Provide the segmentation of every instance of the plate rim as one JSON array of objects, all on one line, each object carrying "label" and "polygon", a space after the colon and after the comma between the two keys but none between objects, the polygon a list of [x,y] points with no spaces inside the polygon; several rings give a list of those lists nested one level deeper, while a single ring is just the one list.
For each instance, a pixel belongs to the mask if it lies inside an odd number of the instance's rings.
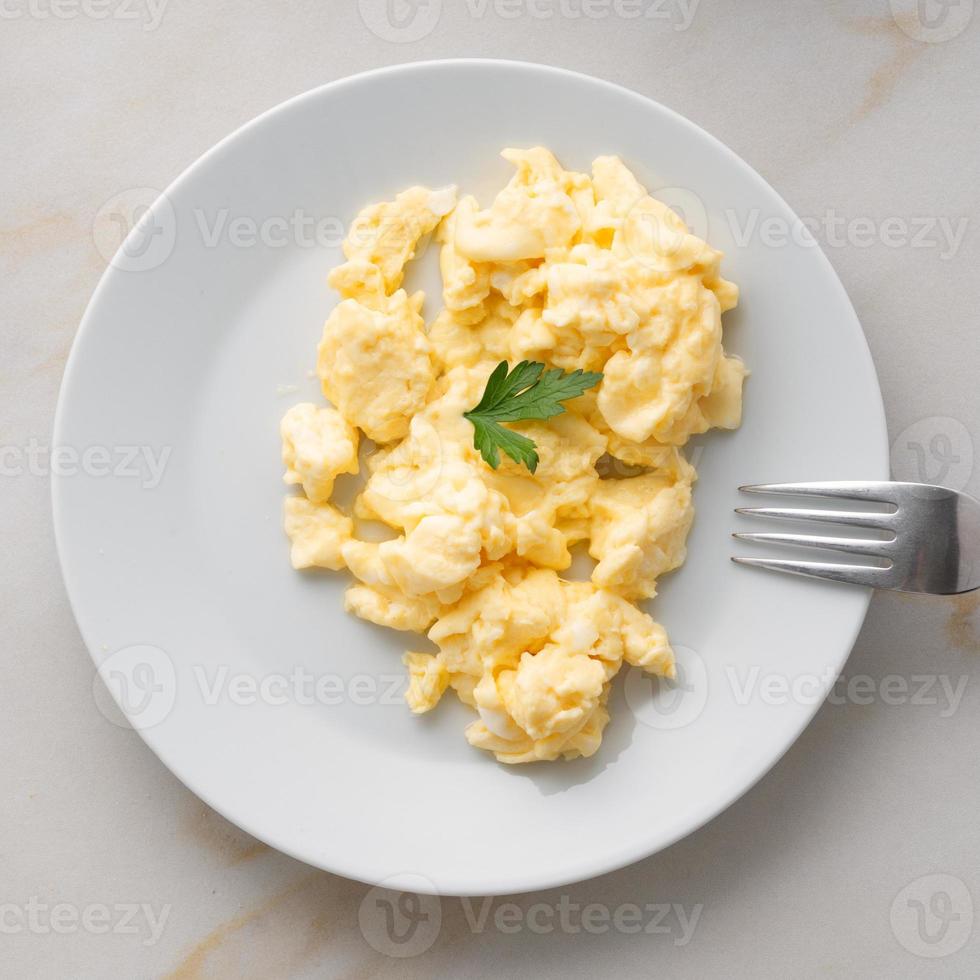
[{"label": "plate rim", "polygon": [[[653,107],[706,139],[777,200],[794,218],[797,214],[779,192],[733,149],[689,118],[654,99],[625,86],[582,72],[526,60],[464,57],[406,62],[383,66],[335,79],[287,98],[238,126],[198,157],[174,178],[154,201],[149,210],[153,213],[227,145],[273,116],[308,100],[387,75],[485,66],[560,76],[597,86]],[[569,885],[619,870],[662,851],[700,830],[754,788],[796,743],[816,715],[847,662],[866,619],[873,590],[864,587],[864,601],[851,635],[835,660],[833,675],[801,715],[791,736],[738,792],[709,807],[684,829],[656,840],[632,845],[616,858],[569,861],[569,871],[525,874],[519,881],[486,876],[491,883],[473,887],[431,888],[411,874],[411,891],[438,896],[494,896],[524,893]],[[153,728],[132,727],[161,764],[191,792],[226,819],[260,841],[309,866],[374,886],[380,881],[359,871],[340,854],[329,866],[293,849],[288,842],[278,841],[250,826],[250,820],[231,814],[213,800],[207,789],[191,783],[173,768],[156,749],[152,737]],[[52,426],[52,446],[60,445],[65,424],[67,392],[87,336],[92,332],[100,302],[122,271],[114,264],[136,230],[132,230],[107,265],[79,321],[62,374]],[[868,472],[868,479],[889,479],[889,437],[880,381],[868,341],[854,306],[837,272],[819,242],[812,248],[854,319],[875,394],[873,423],[881,435],[885,473]],[[64,489],[67,476],[51,473],[50,507],[58,564],[70,609],[90,658],[98,672],[96,645],[83,627],[67,567]],[[379,880],[396,889],[403,872]],[[115,702],[125,716],[126,706]]]}]

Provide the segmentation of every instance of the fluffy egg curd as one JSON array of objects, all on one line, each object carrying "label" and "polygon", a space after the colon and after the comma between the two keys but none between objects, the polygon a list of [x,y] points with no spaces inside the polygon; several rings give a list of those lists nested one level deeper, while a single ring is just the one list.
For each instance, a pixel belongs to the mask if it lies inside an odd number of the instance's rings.
[{"label": "fluffy egg curd", "polygon": [[[465,732],[467,740],[507,764],[590,756],[598,749],[607,720],[610,683],[624,663],[665,678],[675,677],[674,657],[664,629],[638,605],[656,594],[657,578],[684,563],[696,473],[680,450],[694,433],[739,426],[744,365],[723,351],[721,315],[736,305],[738,290],[718,272],[722,255],[688,230],[680,216],[648,194],[617,156],[598,157],[590,174],[565,171],[548,149],[504,150],[517,172],[488,208],[454,190],[415,187],[360,212],[344,245],[345,262],[330,273],[329,282],[342,298],[325,323],[316,367],[328,405],[299,404],[288,411],[281,424],[286,482],[301,489],[284,504],[294,568],[348,569],[356,581],[346,591],[346,610],[375,624],[425,635],[438,652],[410,649],[403,657],[410,678],[406,700],[413,713],[429,712],[449,688],[477,713]],[[552,368],[601,372],[599,385],[567,403],[565,412],[550,419],[506,424],[535,443],[539,461],[534,472],[505,457],[492,469],[474,446],[474,426],[463,415],[479,402],[495,366],[526,359]],[[422,240],[434,233],[441,249],[442,309],[428,326],[422,318],[423,294],[401,288],[405,269]],[[363,486],[348,512],[331,500],[337,476],[357,473],[364,439],[372,441]],[[585,546],[595,563],[589,582],[565,579],[575,545]],[[366,532],[376,521],[388,528],[386,540]]]}]

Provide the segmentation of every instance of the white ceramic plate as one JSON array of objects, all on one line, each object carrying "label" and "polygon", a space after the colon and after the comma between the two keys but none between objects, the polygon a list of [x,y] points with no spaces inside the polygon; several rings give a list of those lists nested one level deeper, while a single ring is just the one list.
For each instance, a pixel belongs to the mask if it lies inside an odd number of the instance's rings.
[{"label": "white ceramic plate", "polygon": [[[887,478],[886,428],[873,365],[853,309],[823,253],[791,236],[783,248],[759,237],[760,223],[793,229],[794,215],[774,191],[733,153],[688,121],[634,93],[588,77],[529,64],[459,61],[401,66],[330,84],[269,111],[206,154],[167,191],[101,281],[73,347],[58,408],[55,444],[108,450],[112,475],[98,452],[75,473],[53,482],[55,526],[66,583],[83,636],[107,683],[155,753],[195,793],[254,836],[306,862],[353,878],[445,893],[496,894],[556,885],[610,871],[667,846],[726,808],[772,766],[803,730],[847,657],[868,604],[868,592],[746,569],[730,563],[739,484],[777,480]],[[633,674],[617,679],[610,729],[593,759],[509,768],[467,745],[462,733],[470,713],[449,696],[430,717],[414,718],[401,703],[401,651],[415,640],[352,618],[341,609],[347,574],[303,575],[290,570],[281,520],[278,420],[290,403],[321,397],[309,375],[323,321],[334,301],[325,274],[340,258],[336,230],[361,207],[413,184],[456,184],[487,199],[510,176],[501,147],[548,145],[568,168],[585,170],[599,154],[616,153],[727,256],[723,271],[742,286],[741,306],[726,316],[726,345],[751,366],[741,431],[711,434],[698,444],[697,516],[685,568],[665,579],[653,609],[678,647],[683,684],[673,691]],[[123,465],[128,446],[142,447],[142,478]],[[169,452],[161,480],[146,463]],[[796,690],[783,698],[780,677]]]}]

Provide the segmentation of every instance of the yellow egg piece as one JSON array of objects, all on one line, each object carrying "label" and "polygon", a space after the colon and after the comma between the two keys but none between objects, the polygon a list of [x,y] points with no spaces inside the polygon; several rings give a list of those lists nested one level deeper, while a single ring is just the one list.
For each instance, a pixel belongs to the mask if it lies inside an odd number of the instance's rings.
[{"label": "yellow egg piece", "polygon": [[[297,404],[281,420],[285,481],[302,491],[285,502],[285,527],[295,568],[347,569],[355,578],[344,596],[347,611],[372,623],[427,636],[435,652],[407,651],[407,704],[413,713],[432,711],[449,688],[475,713],[464,734],[470,744],[509,764],[592,755],[601,744],[611,683],[624,663],[670,679],[676,667],[665,629],[637,604],[656,595],[657,580],[685,561],[696,473],[681,449],[695,433],[739,426],[746,366],[722,348],[722,314],[736,304],[739,290],[719,273],[722,255],[688,229],[681,217],[647,191],[617,156],[598,157],[588,174],[566,171],[549,150],[537,147],[503,151],[515,175],[487,207],[450,189],[415,187],[359,213],[343,246],[346,259],[328,278],[342,298],[325,323],[316,367],[329,405]],[[535,444],[539,463],[534,472],[504,456],[493,470],[473,445],[474,428],[463,415],[477,404],[496,365],[526,359],[563,369],[601,372],[602,380],[553,418],[507,424]],[[429,235],[438,242],[443,308],[427,326],[421,317],[423,295],[402,290],[405,269]],[[361,434],[376,443],[349,514],[330,500],[339,474],[357,474]],[[595,562],[589,581],[563,579],[579,543]],[[358,530],[362,521],[376,521],[388,529],[385,540],[369,539]]]}]

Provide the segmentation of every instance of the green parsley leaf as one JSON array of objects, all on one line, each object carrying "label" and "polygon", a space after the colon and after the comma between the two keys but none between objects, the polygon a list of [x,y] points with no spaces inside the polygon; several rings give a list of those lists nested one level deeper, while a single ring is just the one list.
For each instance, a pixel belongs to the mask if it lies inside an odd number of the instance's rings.
[{"label": "green parsley leaf", "polygon": [[546,420],[565,411],[563,402],[579,396],[602,379],[602,373],[577,370],[567,374],[559,368],[544,370],[545,365],[539,362],[522,361],[508,373],[507,361],[502,361],[490,375],[481,402],[463,415],[474,425],[474,446],[493,470],[499,467],[499,449],[517,463],[523,463],[533,474],[539,461],[534,442],[527,437],[504,427],[500,423],[527,420]]}]

